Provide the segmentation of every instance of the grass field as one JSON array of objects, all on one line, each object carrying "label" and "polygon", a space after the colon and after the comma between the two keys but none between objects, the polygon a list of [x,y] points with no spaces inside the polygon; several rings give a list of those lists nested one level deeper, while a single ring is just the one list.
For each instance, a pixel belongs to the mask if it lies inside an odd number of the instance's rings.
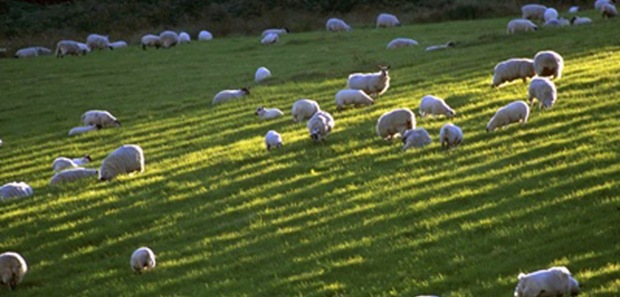
[{"label": "grass field", "polygon": [[[15,292],[0,287],[1,296],[410,296],[432,294],[445,297],[512,296],[518,273],[565,264],[583,287],[583,297],[620,296],[620,119],[620,67],[619,20],[602,20],[592,12],[593,26],[551,29],[511,36],[504,34],[508,18],[409,26],[379,31],[369,27],[342,34],[319,32],[286,35],[274,46],[261,46],[259,37],[237,37],[179,46],[169,50],[141,50],[138,46],[79,57],[0,60],[0,139],[0,184],[22,179],[34,187],[34,197],[0,202],[0,251],[18,251],[28,260],[29,273]],[[495,63],[513,57],[530,57],[544,49],[553,49],[565,57],[564,77],[556,82],[559,98],[552,110],[533,109],[528,123],[487,134],[484,127],[496,109],[514,100],[526,100],[527,84],[516,82],[498,89],[489,87]],[[418,126],[429,130],[434,143],[420,150],[401,151],[401,141],[386,143],[373,130],[380,114],[401,106],[416,110],[421,97],[427,93],[442,97],[459,113],[452,121],[464,129],[464,144],[453,150],[443,151],[437,139],[445,118],[417,118]],[[122,144],[138,144],[145,150],[146,170],[143,174],[120,177],[111,182],[86,181],[55,188],[49,186],[52,161],[59,156],[76,157],[90,152],[96,168],[107,154]],[[391,64],[392,87],[373,106],[336,112],[334,94],[345,86],[348,73],[376,71],[376,64]],[[313,144],[303,123],[291,123],[290,106],[299,98],[315,99],[337,119],[335,129],[324,144]],[[123,127],[67,138],[68,129],[80,124],[80,114],[89,109],[108,109],[122,121]],[[139,276],[132,273],[128,259],[135,248],[147,245],[157,254],[157,269]],[[252,95],[237,101],[211,107],[211,99],[219,90],[252,85]],[[258,121],[253,110],[261,105],[283,109],[285,116],[272,121]],[[262,137],[272,128],[283,134],[284,148],[266,152]],[[386,51],[385,45],[395,37],[416,38],[421,47]],[[275,76],[265,84],[254,86],[253,73],[260,66],[267,66]],[[456,49],[427,53],[423,47],[449,41],[457,41]]]}]

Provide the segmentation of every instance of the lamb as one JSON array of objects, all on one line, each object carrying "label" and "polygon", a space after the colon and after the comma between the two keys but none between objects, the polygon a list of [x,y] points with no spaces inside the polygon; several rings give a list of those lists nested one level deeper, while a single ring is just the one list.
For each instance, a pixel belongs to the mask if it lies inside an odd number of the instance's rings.
[{"label": "lamb", "polygon": [[127,42],[120,40],[122,41],[116,41],[109,44],[110,48],[115,49],[123,48],[128,46]]},{"label": "lamb", "polygon": [[345,105],[352,104],[357,105],[355,106],[362,105],[370,105],[374,104],[374,100],[361,90],[348,89],[344,89],[337,92],[335,96],[335,100],[338,110],[342,110]]},{"label": "lamb", "polygon": [[326,30],[329,31],[333,32],[348,31],[352,31],[351,27],[342,20],[337,18],[331,18],[327,20],[326,25]]},{"label": "lamb", "polygon": [[376,26],[377,28],[386,27],[390,27],[401,26],[401,24],[397,17],[394,15],[386,13],[382,13],[377,16]]},{"label": "lamb", "polygon": [[545,23],[543,26],[546,27],[561,27],[570,25],[570,21],[564,18],[561,18],[557,19],[553,19],[546,22]]},{"label": "lamb", "polygon": [[269,130],[265,136],[265,143],[267,150],[269,150],[273,147],[278,148],[282,147],[283,144],[281,135],[277,132],[273,130]]},{"label": "lamb", "polygon": [[590,18],[586,17],[582,17],[574,16],[570,21],[571,25],[583,25],[592,23],[592,21]]},{"label": "lamb", "polygon": [[603,18],[607,17],[608,18],[614,17],[618,15],[618,12],[616,8],[613,4],[606,3],[601,6],[600,11],[602,15]]},{"label": "lamb", "polygon": [[36,57],[40,56],[51,55],[51,49],[43,47],[37,46],[36,47],[32,47],[24,48],[19,50],[14,54],[15,58],[25,58]]},{"label": "lamb", "polygon": [[526,79],[535,76],[534,61],[531,59],[517,58],[513,58],[499,63],[495,66],[494,71],[492,82],[492,87],[497,87],[506,82],[510,82],[517,79],[522,79],[525,84]]},{"label": "lamb", "polygon": [[575,296],[580,293],[579,284],[572,276],[569,270],[566,267],[560,266],[558,267],[554,267],[544,270],[540,270],[527,274],[520,273],[518,276],[518,283],[515,289],[514,296],[517,297],[544,297],[567,296]]},{"label": "lamb", "polygon": [[417,128],[415,129],[411,129],[404,132],[402,140],[404,145],[403,144],[402,150],[406,150],[413,147],[416,148],[421,148],[431,143],[431,139],[429,133],[425,129],[421,128]]},{"label": "lamb", "polygon": [[544,13],[544,21],[547,22],[551,20],[556,19],[559,17],[559,14],[557,10],[553,8],[547,8],[545,12]]},{"label": "lamb", "polygon": [[335,122],[332,116],[328,113],[324,111],[319,111],[313,115],[307,123],[307,128],[310,134],[311,139],[315,142],[324,141],[331,132],[335,126]]},{"label": "lamb", "polygon": [[535,71],[538,76],[551,76],[555,79],[560,79],[562,75],[563,66],[564,62],[562,56],[556,52],[552,51],[539,51],[534,57],[534,67]]},{"label": "lamb", "polygon": [[91,125],[99,126],[103,128],[108,127],[121,127],[121,122],[109,112],[105,110],[90,110],[81,115],[81,120],[83,124],[88,126]]},{"label": "lamb", "polygon": [[463,138],[463,134],[462,129],[458,126],[450,123],[446,123],[440,130],[440,140],[442,148],[449,149],[449,148],[458,146],[462,142]]},{"label": "lamb", "polygon": [[65,157],[59,157],[54,160],[52,164],[53,171],[55,172],[78,167],[86,164],[92,162],[92,158],[88,155],[84,155],[83,157],[79,158],[70,159]]},{"label": "lamb", "polygon": [[256,109],[255,113],[259,118],[264,120],[277,118],[278,117],[283,116],[284,113],[280,110],[276,108],[266,108],[262,106]]},{"label": "lamb", "polygon": [[140,247],[133,252],[130,259],[130,265],[132,269],[136,274],[140,274],[144,271],[149,270],[155,268],[156,264],[155,255],[151,249],[147,247]]},{"label": "lamb", "polygon": [[258,83],[272,76],[270,70],[265,67],[261,67],[259,68],[258,68],[255,74],[255,82]]},{"label": "lamb", "polygon": [[498,128],[506,126],[512,123],[521,122],[522,126],[527,122],[529,115],[530,109],[526,102],[522,101],[514,101],[503,107],[497,110],[495,114],[490,120],[486,126],[487,132],[490,132]]},{"label": "lamb", "polygon": [[278,34],[276,35],[286,34],[290,32],[288,28],[270,28],[272,29],[267,29],[262,32],[261,36],[263,36],[263,37],[269,34]]},{"label": "lamb", "polygon": [[68,134],[68,136],[72,136],[86,133],[99,130],[103,127],[100,125],[87,125],[85,126],[81,126],[75,127],[70,130]]},{"label": "lamb", "polygon": [[450,41],[449,42],[445,44],[439,45],[430,46],[425,49],[425,51],[432,51],[441,50],[453,47],[455,47],[457,43]]},{"label": "lamb", "polygon": [[158,50],[161,46],[161,41],[160,37],[152,34],[146,34],[148,35],[144,35],[141,39],[141,42],[143,50],[146,50],[147,47],[154,47]]},{"label": "lamb", "polygon": [[376,128],[377,135],[386,140],[391,140],[396,134],[403,135],[405,131],[410,129],[414,129],[416,125],[415,116],[411,110],[407,108],[399,108],[385,113],[379,118],[377,123]]},{"label": "lamb", "polygon": [[208,41],[213,39],[213,34],[208,31],[204,30],[199,32],[198,39],[200,41]]},{"label": "lamb", "polygon": [[212,100],[212,105],[229,101],[233,99],[242,97],[250,94],[249,88],[240,88],[242,89],[232,90],[223,90],[217,93],[214,97],[213,102]]},{"label": "lamb", "polygon": [[321,110],[319,105],[316,101],[307,99],[299,99],[293,104],[291,112],[292,116],[293,122],[299,122],[303,120],[309,119],[315,114]]},{"label": "lamb", "polygon": [[450,119],[454,117],[456,113],[443,99],[431,95],[427,95],[422,98],[420,102],[419,113],[423,118],[428,114],[432,114],[433,116],[440,115],[444,115]]},{"label": "lamb", "polygon": [[0,255],[0,283],[8,286],[10,290],[15,290],[17,285],[22,282],[23,279],[28,270],[28,267],[26,262],[21,255],[15,252],[5,252]]},{"label": "lamb", "polygon": [[528,20],[522,19],[513,19],[508,23],[507,28],[507,33],[509,34],[513,34],[517,32],[521,32],[534,31],[538,30],[538,26],[537,26],[532,22]]},{"label": "lamb", "polygon": [[419,45],[418,42],[412,39],[408,38],[396,38],[389,42],[386,48],[389,49],[393,49]]},{"label": "lamb", "polygon": [[87,38],[86,43],[90,49],[94,50],[97,49],[101,50],[104,49],[112,49],[112,47],[108,44],[110,43],[108,37],[108,36],[101,35],[97,34],[90,34]]},{"label": "lamb", "polygon": [[191,38],[189,34],[185,32],[182,32],[178,34],[179,40],[179,44],[191,43]]},{"label": "lamb", "polygon": [[116,175],[127,173],[138,172],[142,173],[144,170],[144,157],[142,148],[136,145],[123,145],[108,155],[103,161],[99,171],[99,180],[104,181],[112,180]]},{"label": "lamb", "polygon": [[261,44],[274,44],[278,42],[279,40],[279,35],[277,34],[271,33],[264,36],[261,41]]},{"label": "lamb", "polygon": [[57,173],[52,177],[50,181],[50,185],[52,186],[64,183],[73,182],[85,178],[92,176],[97,176],[99,172],[95,169],[90,169],[78,167],[76,168],[68,169]]},{"label": "lamb", "polygon": [[600,11],[602,6],[605,4],[612,4],[616,1],[610,0],[597,0],[596,2],[595,0],[594,6],[595,10]]},{"label": "lamb", "polygon": [[557,99],[557,92],[555,84],[547,78],[543,77],[535,77],[530,83],[528,90],[528,96],[530,107],[533,103],[535,97],[539,102],[539,108],[543,108],[550,109],[554,104]]},{"label": "lamb", "polygon": [[390,68],[390,66],[379,66],[381,70],[375,73],[356,73],[349,75],[347,83],[347,88],[352,89],[356,89],[361,90],[371,96],[376,93],[377,100],[380,95],[386,92],[389,87],[390,77],[388,71]]},{"label": "lamb", "polygon": [[32,187],[24,182],[12,182],[4,185],[0,187],[0,201],[11,198],[22,198],[27,197],[33,195],[33,191]]},{"label": "lamb", "polygon": [[80,54],[86,55],[87,51],[81,48],[77,41],[70,40],[62,40],[58,42],[56,47],[55,54],[57,58],[61,58],[65,56],[66,55],[74,55],[76,56]]},{"label": "lamb", "polygon": [[179,44],[179,37],[177,33],[172,31],[167,30],[160,33],[159,38],[161,43],[161,47],[164,48],[169,48],[175,46],[178,42]]},{"label": "lamb", "polygon": [[522,15],[522,19],[535,19],[544,20],[544,14],[547,9],[547,7],[543,5],[535,4],[528,4],[521,7]]}]

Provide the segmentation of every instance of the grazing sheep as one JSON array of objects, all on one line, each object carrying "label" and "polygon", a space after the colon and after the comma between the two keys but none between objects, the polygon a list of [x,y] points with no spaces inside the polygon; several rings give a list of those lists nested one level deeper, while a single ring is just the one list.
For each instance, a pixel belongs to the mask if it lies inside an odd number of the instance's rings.
[{"label": "grazing sheep", "polygon": [[579,10],[580,9],[579,6],[571,6],[568,11],[568,12],[572,14],[573,13],[577,13]]},{"label": "grazing sheep", "polygon": [[557,10],[553,8],[547,8],[545,12],[544,13],[544,21],[547,22],[551,20],[556,19],[559,17],[559,14]]},{"label": "grazing sheep", "polygon": [[52,177],[50,181],[50,185],[53,186],[59,184],[77,181],[77,180],[89,177],[98,175],[98,171],[95,169],[90,169],[78,167],[78,168],[67,169],[57,173]]},{"label": "grazing sheep", "polygon": [[559,27],[568,26],[570,25],[570,21],[564,18],[560,18],[558,19],[553,19],[546,22],[545,23],[543,26],[546,27]]},{"label": "grazing sheep", "polygon": [[258,83],[272,76],[270,70],[265,67],[261,67],[259,68],[258,68],[255,74],[255,82]]},{"label": "grazing sheep", "polygon": [[123,48],[128,46],[127,42],[120,40],[122,41],[116,41],[109,44],[110,48],[115,49]]},{"label": "grazing sheep", "polygon": [[326,30],[329,31],[333,32],[348,31],[352,31],[351,27],[342,20],[337,18],[331,18],[327,20],[326,25]]},{"label": "grazing sheep", "polygon": [[15,290],[17,285],[22,282],[23,279],[28,270],[27,264],[21,255],[15,252],[5,252],[0,255],[0,283],[8,286],[10,290]]},{"label": "grazing sheep", "polygon": [[315,114],[321,110],[319,105],[316,101],[307,99],[299,99],[293,104],[291,112],[292,116],[293,122],[299,122],[303,120],[309,119]]},{"label": "grazing sheep", "polygon": [[527,122],[529,115],[530,109],[526,102],[522,101],[514,101],[503,107],[498,109],[494,116],[491,118],[486,127],[487,132],[490,132],[498,128],[504,127],[510,124],[519,122],[523,125]]},{"label": "grazing sheep", "polygon": [[269,34],[278,34],[276,35],[286,34],[290,32],[288,28],[270,28],[272,29],[267,29],[262,32],[261,36],[263,36],[263,37]]},{"label": "grazing sheep", "polygon": [[141,274],[142,271],[149,270],[155,268],[156,264],[155,255],[151,249],[147,247],[140,247],[133,252],[130,259],[130,265],[133,271],[137,274]]},{"label": "grazing sheep", "polygon": [[538,76],[551,76],[555,79],[560,79],[562,75],[563,66],[564,62],[562,56],[556,52],[552,51],[540,51],[535,55],[533,60],[534,66],[535,71]]},{"label": "grazing sheep", "polygon": [[278,42],[279,40],[279,35],[277,34],[271,33],[264,36],[261,41],[261,44],[274,44]]},{"label": "grazing sheep", "polygon": [[307,128],[310,134],[311,139],[315,142],[324,141],[326,137],[330,134],[336,124],[332,116],[328,113],[324,111],[319,111],[313,115],[307,123]]},{"label": "grazing sheep", "polygon": [[91,156],[87,155],[82,156],[84,157],[71,159],[64,157],[59,157],[54,160],[52,164],[53,171],[58,172],[56,171],[61,171],[67,169],[75,168],[86,164],[92,162]]},{"label": "grazing sheep", "polygon": [[12,182],[4,185],[0,187],[0,201],[5,199],[14,198],[22,198],[30,196],[33,194],[33,190],[31,186],[30,186],[24,182]]},{"label": "grazing sheep", "polygon": [[146,34],[148,35],[144,35],[141,39],[141,42],[143,50],[146,50],[147,47],[154,47],[158,50],[161,46],[161,40],[159,36],[151,34]]},{"label": "grazing sheep", "polygon": [[441,147],[447,149],[458,146],[462,142],[463,138],[463,133],[460,127],[450,123],[446,123],[440,130],[440,137]]},{"label": "grazing sheep", "polygon": [[110,43],[108,37],[108,36],[101,35],[97,34],[90,34],[87,38],[86,43],[90,49],[94,50],[96,49],[100,50],[107,49],[112,49],[109,44]]},{"label": "grazing sheep", "polygon": [[403,135],[405,131],[410,129],[414,129],[416,125],[415,116],[411,110],[407,108],[399,108],[385,113],[381,115],[377,122],[376,129],[377,135],[384,139],[389,141],[397,134]]},{"label": "grazing sheep", "polygon": [[356,106],[361,105],[370,105],[374,104],[374,100],[361,90],[348,89],[344,89],[337,92],[335,96],[335,100],[338,110],[342,110],[345,105],[352,104]]},{"label": "grazing sheep", "polygon": [[404,132],[402,136],[403,145],[402,150],[406,150],[413,147],[416,148],[421,148],[431,143],[432,142],[431,138],[429,134],[425,129],[421,128],[414,128],[416,129],[411,129]]},{"label": "grazing sheep", "polygon": [[419,113],[423,118],[428,114],[432,114],[433,116],[440,115],[444,115],[450,119],[454,117],[456,113],[443,99],[431,95],[427,95],[422,98],[420,102]]},{"label": "grazing sheep", "polygon": [[179,44],[179,37],[177,33],[173,31],[166,30],[166,31],[161,32],[159,36],[161,43],[161,47],[164,48],[169,48],[175,46],[178,42]]},{"label": "grazing sheep", "polygon": [[534,62],[532,59],[514,58],[499,63],[495,66],[494,71],[492,82],[492,86],[497,87],[505,82],[510,82],[517,79],[522,79],[525,84],[526,79],[535,76]]},{"label": "grazing sheep", "polygon": [[595,0],[594,6],[595,10],[600,11],[602,6],[605,4],[612,4],[616,1],[610,0],[597,0],[596,2]]},{"label": "grazing sheep", "polygon": [[112,180],[117,175],[127,173],[138,172],[142,173],[144,170],[144,157],[142,148],[136,145],[123,145],[108,155],[103,161],[99,171],[99,180],[104,181]]},{"label": "grazing sheep", "polygon": [[528,90],[528,96],[530,107],[533,103],[535,97],[539,102],[539,108],[543,108],[550,109],[554,104],[557,99],[557,92],[555,84],[547,78],[543,77],[535,77],[530,83]]},{"label": "grazing sheep", "polygon": [[204,30],[199,32],[198,39],[200,41],[208,41],[213,39],[213,34],[208,31]]},{"label": "grazing sheep", "polygon": [[591,18],[585,17],[574,16],[570,21],[571,25],[582,25],[591,24],[592,22]]},{"label": "grazing sheep", "polygon": [[608,18],[614,17],[618,15],[618,12],[616,8],[613,4],[606,3],[601,6],[600,11],[602,15],[603,18],[607,17]]},{"label": "grazing sheep", "polygon": [[37,47],[30,47],[21,49],[17,51],[16,52],[14,56],[16,58],[26,58],[42,56],[51,55],[51,49],[43,47],[35,46]]},{"label": "grazing sheep", "polygon": [[380,13],[377,18],[376,24],[376,28],[401,26],[401,24],[397,17],[394,15],[386,13]]},{"label": "grazing sheep", "polygon": [[71,40],[62,40],[58,42],[56,47],[55,54],[57,58],[61,58],[65,56],[66,55],[74,55],[76,56],[80,54],[86,55],[87,51],[82,49],[78,43],[78,42]]},{"label": "grazing sheep", "polygon": [[546,6],[537,4],[528,4],[521,7],[522,15],[522,19],[533,19],[544,20],[544,15],[547,8]]},{"label": "grazing sheep", "polygon": [[376,93],[377,100],[380,95],[386,92],[389,87],[390,83],[390,77],[388,71],[390,68],[390,66],[379,66],[381,70],[375,73],[356,73],[349,75],[347,83],[347,88],[352,89],[356,89],[361,90],[371,96]]},{"label": "grazing sheep", "polygon": [[86,112],[81,116],[81,120],[84,125],[91,126],[100,126],[100,128],[111,127],[121,127],[121,122],[109,112],[105,110],[90,110]]},{"label": "grazing sheep", "polygon": [[68,134],[68,136],[72,136],[86,133],[94,131],[96,131],[102,128],[102,126],[100,125],[87,125],[85,126],[81,126],[75,127],[70,130]]},{"label": "grazing sheep", "polygon": [[534,31],[538,30],[538,26],[537,26],[532,22],[528,20],[522,19],[513,19],[508,23],[507,28],[507,33],[509,34],[513,34],[517,32],[523,32]]},{"label": "grazing sheep", "polygon": [[539,270],[528,274],[520,273],[518,276],[518,283],[515,289],[514,296],[517,297],[540,297],[571,296],[575,296],[580,293],[579,284],[572,276],[569,270],[566,267],[560,266],[558,267],[554,267],[544,270]]},{"label": "grazing sheep", "polygon": [[393,49],[419,45],[418,42],[412,39],[408,38],[396,38],[389,42],[386,48],[389,49]]},{"label": "grazing sheep", "polygon": [[182,32],[178,34],[179,40],[179,44],[191,43],[191,38],[189,34],[185,32]]},{"label": "grazing sheep", "polygon": [[240,88],[242,89],[232,90],[223,90],[216,94],[213,99],[212,104],[213,105],[220,103],[229,101],[233,99],[242,97],[250,94],[249,88]]},{"label": "grazing sheep", "polygon": [[425,49],[425,51],[432,51],[441,50],[449,48],[454,47],[456,46],[455,42],[449,41],[449,42],[445,44],[439,45],[430,46]]},{"label": "grazing sheep", "polygon": [[278,117],[283,116],[284,113],[280,110],[276,108],[266,108],[262,106],[256,109],[255,113],[259,118],[264,120],[277,118]]},{"label": "grazing sheep", "polygon": [[278,148],[282,147],[283,144],[281,135],[277,132],[273,130],[269,130],[265,136],[265,143],[267,150],[269,150],[273,147]]}]

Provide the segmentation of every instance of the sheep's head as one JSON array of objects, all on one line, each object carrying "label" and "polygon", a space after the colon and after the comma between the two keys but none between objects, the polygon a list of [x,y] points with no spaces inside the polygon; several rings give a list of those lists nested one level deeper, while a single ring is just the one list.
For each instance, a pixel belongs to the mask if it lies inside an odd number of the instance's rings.
[{"label": "sheep's head", "polygon": [[255,115],[259,115],[263,113],[264,113],[264,106],[260,106],[262,107],[258,107],[255,112]]},{"label": "sheep's head", "polygon": [[114,122],[115,126],[120,127],[121,126],[121,122],[119,120],[115,120]]},{"label": "sheep's head", "polygon": [[250,93],[249,87],[246,87],[239,89],[247,95],[251,94]]},{"label": "sheep's head", "polygon": [[575,21],[577,18],[578,17],[574,16],[570,19],[570,24],[573,25]]},{"label": "sheep's head", "polygon": [[290,33],[290,30],[288,28],[284,27],[283,29],[284,29],[286,33]]},{"label": "sheep's head", "polygon": [[447,113],[448,118],[452,119],[456,114],[456,111],[452,110],[449,110]]},{"label": "sheep's head", "polygon": [[92,162],[92,157],[91,159],[90,155],[85,155],[84,154],[83,159],[88,162]]},{"label": "sheep's head", "polygon": [[456,45],[456,43],[451,41],[450,41],[445,45],[448,47],[455,47]]}]

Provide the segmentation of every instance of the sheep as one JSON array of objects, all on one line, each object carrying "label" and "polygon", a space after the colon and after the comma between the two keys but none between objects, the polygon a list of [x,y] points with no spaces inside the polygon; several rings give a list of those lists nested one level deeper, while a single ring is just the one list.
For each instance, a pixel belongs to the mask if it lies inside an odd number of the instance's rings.
[{"label": "sheep", "polygon": [[299,99],[293,104],[291,112],[293,122],[299,122],[303,120],[309,119],[315,114],[321,110],[319,105],[316,101],[307,99]]},{"label": "sheep", "polygon": [[328,113],[324,111],[319,111],[313,115],[307,123],[307,128],[310,134],[311,139],[315,142],[324,141],[331,132],[335,126],[335,122],[332,116]]},{"label": "sheep", "polygon": [[264,36],[261,41],[261,44],[274,44],[278,42],[279,40],[279,35],[277,34],[271,33]]},{"label": "sheep", "polygon": [[273,147],[278,148],[282,147],[283,144],[281,135],[277,132],[273,130],[269,130],[265,136],[265,143],[267,150],[269,150]]},{"label": "sheep", "polygon": [[401,26],[401,24],[397,17],[394,15],[386,13],[382,13],[378,15],[376,23],[376,28],[388,27]]},{"label": "sheep", "polygon": [[172,31],[167,30],[162,32],[161,32],[159,36],[161,43],[161,47],[164,48],[169,48],[175,46],[178,42],[179,44],[179,37],[177,33]]},{"label": "sheep", "polygon": [[556,52],[552,51],[540,51],[535,55],[533,60],[534,66],[535,71],[538,76],[551,76],[555,79],[560,79],[562,75],[563,66],[564,62],[562,56]]},{"label": "sheep", "polygon": [[82,54],[84,55],[88,52],[84,50],[79,46],[78,42],[71,40],[62,40],[57,43],[56,47],[55,54],[57,58],[61,58],[65,56],[66,55],[73,55],[78,56],[76,55]]},{"label": "sheep", "polygon": [[515,289],[514,296],[517,297],[544,297],[567,296],[577,296],[580,292],[578,282],[573,278],[569,270],[563,266],[553,267],[548,269],[535,271],[527,274],[521,273],[518,276],[518,283]]},{"label": "sheep", "polygon": [[399,108],[385,113],[381,115],[377,122],[376,129],[377,135],[384,139],[388,141],[392,139],[396,134],[403,135],[405,131],[410,129],[414,129],[416,125],[415,116],[411,110],[407,108]]},{"label": "sheep", "polygon": [[72,136],[86,133],[99,130],[103,127],[100,125],[87,125],[85,126],[80,126],[72,128],[68,133],[68,136]]},{"label": "sheep", "polygon": [[544,14],[547,9],[547,7],[543,5],[535,4],[528,4],[521,7],[522,15],[522,19],[535,19],[544,20]]},{"label": "sheep", "polygon": [[349,75],[347,83],[347,88],[352,89],[356,89],[361,90],[371,96],[375,94],[377,98],[388,90],[390,81],[390,77],[388,72],[391,66],[379,66],[381,70],[375,73],[356,73]]},{"label": "sheep", "polygon": [[391,41],[388,44],[386,48],[389,49],[393,49],[419,45],[417,41],[409,38],[396,38]]},{"label": "sheep", "polygon": [[259,67],[255,73],[255,82],[258,83],[270,77],[271,75],[271,74],[270,70],[265,67]]},{"label": "sheep", "polygon": [[87,38],[86,43],[90,49],[94,50],[96,49],[100,50],[105,49],[111,49],[113,48],[109,45],[109,41],[108,36],[101,35],[97,34],[90,34]]},{"label": "sheep", "polygon": [[525,84],[526,79],[535,76],[534,62],[532,59],[518,58],[513,58],[501,62],[496,65],[494,69],[494,74],[492,80],[492,86],[497,87],[506,82],[510,82],[517,79],[522,79]]},{"label": "sheep", "polygon": [[440,137],[441,147],[447,149],[458,146],[462,142],[463,138],[463,134],[462,129],[458,126],[451,123],[446,123],[440,130]]},{"label": "sheep", "polygon": [[112,180],[116,175],[126,173],[138,172],[142,173],[144,170],[144,157],[142,148],[136,145],[123,145],[108,155],[103,161],[99,171],[99,180],[104,181]]},{"label": "sheep", "polygon": [[123,48],[128,46],[127,42],[120,40],[121,41],[116,41],[109,44],[109,45],[112,49],[116,49]]},{"label": "sheep", "polygon": [[439,45],[430,46],[425,49],[425,51],[432,51],[441,50],[453,47],[455,47],[457,43],[450,41],[449,42],[445,44]]},{"label": "sheep", "polygon": [[269,119],[273,119],[284,115],[284,113],[280,110],[276,108],[266,108],[263,106],[256,108],[255,115],[256,115],[261,119],[265,120]]},{"label": "sheep", "polygon": [[5,199],[14,198],[22,198],[27,197],[33,195],[33,191],[32,187],[24,182],[12,182],[4,185],[0,187],[0,201]]},{"label": "sheep", "polygon": [[326,25],[326,30],[329,31],[333,32],[348,31],[352,31],[351,27],[342,20],[337,18],[331,18],[327,20]]},{"label": "sheep", "polygon": [[212,100],[212,105],[229,101],[233,99],[242,97],[250,94],[249,88],[240,88],[242,89],[232,90],[223,90],[217,93],[214,97],[213,102]]},{"label": "sheep", "polygon": [[543,26],[546,27],[561,27],[570,25],[570,21],[564,18],[561,18],[557,19],[553,19],[546,22],[545,23]]},{"label": "sheep", "polygon": [[151,249],[147,247],[140,247],[133,252],[130,259],[130,265],[135,274],[140,274],[144,271],[149,270],[155,268],[156,264],[155,255]]},{"label": "sheep", "polygon": [[579,10],[580,9],[579,6],[571,6],[568,11],[569,13],[574,14],[572,13],[577,13]]},{"label": "sheep", "polygon": [[185,32],[180,32],[178,36],[179,38],[179,44],[191,43],[191,38],[189,34]]},{"label": "sheep", "polygon": [[495,114],[490,120],[486,126],[486,131],[490,132],[498,128],[506,126],[512,123],[521,122],[522,126],[527,122],[529,115],[530,109],[526,102],[522,101],[514,101],[503,107],[497,110]]},{"label": "sheep", "polygon": [[8,286],[10,290],[15,290],[17,285],[22,282],[23,279],[28,270],[27,264],[23,257],[19,254],[15,252],[5,252],[0,255],[0,283]]},{"label": "sheep", "polygon": [[584,17],[574,16],[570,21],[571,25],[583,25],[592,23],[592,21],[590,18],[586,17]]},{"label": "sheep", "polygon": [[109,112],[105,110],[90,110],[81,115],[81,120],[85,126],[91,125],[100,126],[101,128],[110,127],[121,127],[121,122]]},{"label": "sheep", "polygon": [[528,90],[528,99],[531,107],[533,103],[535,97],[539,102],[539,108],[543,108],[550,109],[554,104],[557,99],[557,92],[555,84],[547,78],[543,77],[535,77],[530,83]]},{"label": "sheep", "polygon": [[92,176],[98,176],[98,170],[94,169],[90,169],[78,167],[76,168],[68,169],[57,173],[51,178],[50,183],[51,186],[57,185],[63,183],[73,182],[83,178],[86,178]]},{"label": "sheep", "polygon": [[204,30],[199,32],[198,39],[200,41],[208,41],[213,39],[213,34],[208,31]]},{"label": "sheep", "polygon": [[361,105],[370,105],[374,104],[374,100],[361,90],[348,89],[344,89],[337,92],[335,96],[335,100],[338,110],[342,110],[345,105],[352,104],[356,106]]},{"label": "sheep", "polygon": [[52,164],[52,168],[54,172],[61,171],[67,169],[75,168],[86,164],[92,162],[92,158],[88,155],[84,155],[83,157],[70,159],[71,158],[63,157],[59,157],[54,160]]},{"label": "sheep", "polygon": [[557,10],[553,8],[547,8],[545,12],[544,13],[544,21],[547,22],[551,20],[556,19],[559,17],[559,14]]},{"label": "sheep", "polygon": [[595,10],[600,11],[602,6],[605,4],[612,4],[616,1],[610,0],[597,0],[596,2],[595,0],[594,6]]},{"label": "sheep", "polygon": [[420,116],[424,117],[428,114],[432,114],[433,116],[440,115],[444,115],[450,119],[454,117],[456,113],[443,99],[430,95],[426,95],[421,99],[420,103],[419,112]]},{"label": "sheep", "polygon": [[14,56],[16,58],[25,58],[36,57],[40,56],[51,55],[51,49],[43,47],[38,46],[34,47],[23,48],[17,51],[16,52]]},{"label": "sheep", "polygon": [[161,40],[159,36],[151,34],[146,34],[148,35],[144,35],[141,39],[141,44],[144,51],[148,47],[154,47],[158,50],[161,46]]},{"label": "sheep", "polygon": [[613,4],[606,3],[601,6],[600,11],[602,15],[603,18],[607,17],[608,18],[614,17],[618,15],[618,12],[616,8]]},{"label": "sheep", "polygon": [[416,148],[421,148],[431,143],[432,142],[431,138],[429,134],[425,129],[421,128],[417,128],[413,129],[407,130],[402,134],[402,140],[403,144],[402,150],[406,150],[413,147]]},{"label": "sheep", "polygon": [[286,34],[290,32],[288,28],[270,28],[272,29],[267,29],[262,32],[261,36],[263,36],[263,37],[269,34],[278,34],[276,35]]},{"label": "sheep", "polygon": [[532,22],[528,20],[522,19],[513,19],[508,23],[507,28],[507,33],[509,34],[513,34],[517,32],[521,32],[534,31],[538,30],[538,26],[537,26]]}]

